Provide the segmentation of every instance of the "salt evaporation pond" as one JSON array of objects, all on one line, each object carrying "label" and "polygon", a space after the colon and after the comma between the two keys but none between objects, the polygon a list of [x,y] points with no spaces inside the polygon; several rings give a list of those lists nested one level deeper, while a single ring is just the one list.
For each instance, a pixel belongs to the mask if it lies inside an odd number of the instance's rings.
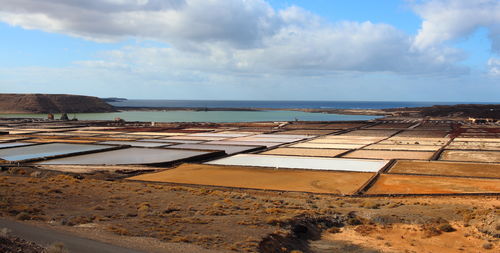
[{"label": "salt evaporation pond", "polygon": [[4,149],[0,149],[0,158],[10,161],[19,161],[29,159],[48,157],[52,156],[69,154],[82,152],[102,150],[110,148],[111,146],[102,145],[82,144],[55,143],[54,143],[49,143],[51,144],[46,144],[27,146],[8,148]]},{"label": "salt evaporation pond", "polygon": [[252,166],[278,168],[305,169],[320,170],[346,171],[369,172],[377,172],[388,163],[388,161],[382,160],[368,160],[354,159],[332,158],[306,157],[270,155],[246,154],[237,155],[212,161],[205,164],[220,165],[247,166]]}]

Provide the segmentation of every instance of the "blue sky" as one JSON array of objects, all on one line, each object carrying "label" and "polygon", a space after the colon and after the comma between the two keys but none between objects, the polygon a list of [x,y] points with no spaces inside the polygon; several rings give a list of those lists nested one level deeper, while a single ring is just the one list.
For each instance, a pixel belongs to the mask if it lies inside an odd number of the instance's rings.
[{"label": "blue sky", "polygon": [[322,100],[429,101],[500,102],[500,0],[432,0],[422,1],[387,0],[383,1],[299,0],[295,1],[265,0],[75,0],[69,1],[5,0],[0,9],[0,93],[66,93],[110,97],[173,99]]}]

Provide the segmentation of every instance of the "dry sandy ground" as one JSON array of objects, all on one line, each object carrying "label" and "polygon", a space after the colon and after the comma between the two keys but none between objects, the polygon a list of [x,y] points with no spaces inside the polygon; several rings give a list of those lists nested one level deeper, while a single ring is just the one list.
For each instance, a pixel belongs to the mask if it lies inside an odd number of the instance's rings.
[{"label": "dry sandy ground", "polygon": [[399,160],[390,168],[389,173],[425,174],[430,175],[464,176],[469,177],[483,177],[500,178],[500,164],[471,163],[436,161],[421,161]]},{"label": "dry sandy ground", "polygon": [[379,159],[416,159],[427,160],[431,158],[434,152],[421,151],[401,151],[379,150],[356,150],[343,156],[345,158],[356,158]]},{"label": "dry sandy ground", "polygon": [[364,146],[364,144],[339,144],[323,143],[303,142],[304,143],[300,143],[289,146],[289,147],[298,148],[302,148],[321,149],[353,149],[360,148]]},{"label": "dry sandy ground", "polygon": [[400,137],[392,137],[388,139],[380,142],[378,143],[381,144],[390,144],[395,145],[399,144],[416,145],[430,145],[441,146],[446,144],[449,140],[450,139],[436,138],[420,138]]},{"label": "dry sandy ground", "polygon": [[450,143],[447,147],[449,149],[455,149],[476,150],[492,150],[499,151],[500,149],[500,143],[498,142],[463,142],[455,141]]},{"label": "dry sandy ground", "polygon": [[[151,252],[161,252],[161,243],[176,243],[181,250],[189,245],[217,251],[257,252],[262,239],[270,234],[286,234],[293,230],[287,224],[299,216],[318,217],[340,216],[345,218],[340,229],[324,227],[323,239],[309,242],[304,252],[330,252],[323,249],[342,246],[351,249],[369,250],[351,252],[441,252],[440,243],[451,249],[463,248],[465,253],[469,250],[494,252],[498,250],[500,200],[498,196],[473,196],[445,197],[367,198],[340,197],[331,195],[235,189],[201,186],[182,186],[164,183],[141,183],[118,179],[112,174],[98,174],[81,176],[34,170],[27,168],[14,168],[0,173],[0,217],[46,226],[117,245],[134,247]],[[291,252],[297,245],[285,243],[284,248],[265,252]],[[447,233],[440,230],[446,230],[445,224],[449,224],[458,231]],[[113,182],[102,179],[116,178]]]},{"label": "dry sandy ground", "polygon": [[348,132],[341,135],[342,136],[346,137],[347,136],[357,136],[382,137],[388,137],[398,132],[398,130],[353,130],[355,131]]},{"label": "dry sandy ground", "polygon": [[415,125],[415,123],[386,123],[384,124],[377,125],[373,126],[367,128],[369,129],[405,129],[413,125]]},{"label": "dry sandy ground", "polygon": [[500,151],[472,151],[466,150],[468,151],[458,150],[445,150],[441,155],[440,160],[455,161],[479,162],[500,163]]},{"label": "dry sandy ground", "polygon": [[410,130],[406,130],[396,135],[396,137],[429,137],[440,138],[445,137],[448,133],[448,131],[438,131],[440,130],[434,131],[428,131]]},{"label": "dry sandy ground", "polygon": [[360,127],[366,125],[361,123],[360,124],[352,123],[342,123],[322,124],[310,124],[312,123],[304,124],[299,123],[297,124],[289,124],[284,127],[286,129],[302,129],[300,130],[307,129],[311,129],[315,130],[320,129],[329,129],[327,130],[333,129],[331,130],[340,129],[344,129]]},{"label": "dry sandy ground", "polygon": [[286,130],[288,131],[284,131],[273,133],[276,134],[290,134],[307,135],[322,135],[331,134],[336,132],[336,130]]},{"label": "dry sandy ground", "polygon": [[435,151],[439,150],[442,146],[432,145],[425,145],[405,144],[395,144],[397,145],[389,144],[375,144],[362,148],[365,150],[377,150],[406,151]]},{"label": "dry sandy ground", "polygon": [[189,184],[206,185],[230,187],[237,187],[255,189],[307,192],[318,193],[340,194],[344,195],[349,194],[354,194],[376,174],[374,173],[351,172],[339,171],[324,171],[264,168],[262,167],[228,166],[197,164],[184,164],[175,168],[156,173],[146,174],[129,178],[131,180],[178,183]]},{"label": "dry sandy ground", "polygon": [[462,193],[496,193],[500,192],[500,179],[469,178],[449,177],[432,176],[408,175],[386,174],[381,174],[373,186],[368,189],[367,194],[439,194]]},{"label": "dry sandy ground", "polygon": [[334,138],[323,137],[316,139],[307,142],[310,143],[320,143],[339,144],[370,144],[374,142],[373,140],[366,140],[346,139]]},{"label": "dry sandy ground", "polygon": [[489,251],[481,246],[488,243],[483,240],[470,235],[475,233],[473,228],[461,226],[463,225],[451,224],[456,231],[448,232],[436,232],[440,234],[434,235],[422,225],[406,224],[398,224],[396,225],[367,225],[343,228],[339,233],[325,233],[323,240],[314,244],[317,248],[328,249],[329,243],[323,242],[326,241],[335,244],[340,241],[383,252],[438,252],[443,253],[466,252],[486,252]]}]

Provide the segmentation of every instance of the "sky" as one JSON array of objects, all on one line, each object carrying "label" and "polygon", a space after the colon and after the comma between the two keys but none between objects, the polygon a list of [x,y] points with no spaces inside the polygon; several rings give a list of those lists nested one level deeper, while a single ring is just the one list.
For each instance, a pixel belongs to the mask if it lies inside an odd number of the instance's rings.
[{"label": "sky", "polygon": [[500,0],[266,0],[0,0],[0,93],[47,93],[88,95],[102,97],[122,97],[133,99],[280,100],[381,101],[500,102]]}]

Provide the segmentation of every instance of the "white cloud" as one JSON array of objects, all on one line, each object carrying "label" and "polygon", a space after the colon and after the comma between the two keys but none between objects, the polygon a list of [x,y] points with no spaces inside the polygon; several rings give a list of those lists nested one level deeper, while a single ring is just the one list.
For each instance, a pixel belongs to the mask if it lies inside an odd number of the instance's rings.
[{"label": "white cloud", "polygon": [[494,47],[499,47],[497,38],[498,22],[494,12],[498,7],[498,0],[458,1],[427,1],[414,8],[424,19],[421,30],[416,38],[390,25],[367,22],[329,22],[314,14],[294,6],[281,10],[276,10],[263,0],[48,0],[3,0],[0,6],[0,21],[25,28],[66,34],[96,41],[118,41],[127,38],[151,39],[169,44],[169,48],[125,48],[106,53],[94,61],[78,61],[79,66],[96,66],[135,73],[184,71],[211,72],[239,74],[316,74],[321,75],[339,72],[388,72],[408,74],[438,74],[453,75],[468,72],[467,68],[458,64],[465,57],[461,51],[442,45],[442,42],[463,36],[478,26],[489,26]]},{"label": "white cloud", "polygon": [[493,52],[500,53],[500,1],[496,0],[430,0],[421,2],[414,6],[416,13],[422,17],[423,21],[420,29],[415,39],[414,46],[419,49],[424,49],[429,48],[450,40],[454,40],[467,37],[480,27],[486,27],[489,31],[489,36],[491,40]]},{"label": "white cloud", "polygon": [[493,58],[493,57],[489,59],[487,65],[488,63],[489,73],[490,75],[500,77],[500,58]]},{"label": "white cloud", "polygon": [[398,30],[392,26],[384,24],[374,24],[370,22],[343,22],[335,24],[326,23],[302,26],[290,26],[282,27],[280,31],[264,40],[264,47],[250,50],[242,50],[235,53],[235,57],[238,61],[238,65],[242,68],[267,69],[272,67],[280,70],[341,71],[351,71],[374,72],[383,71],[401,73],[429,73],[453,70],[462,72],[464,69],[454,66],[455,61],[462,58],[458,51],[436,51],[430,50],[419,52],[411,51],[411,37]]},{"label": "white cloud", "polygon": [[279,21],[275,18],[274,11],[266,2],[259,0],[236,0],[232,1],[214,0],[110,0],[103,1],[95,0],[3,0],[0,6],[0,20],[7,23],[29,29],[37,29],[49,32],[62,33],[97,41],[115,41],[130,37],[135,37],[165,41],[181,46],[193,46],[199,43],[211,42],[228,43],[234,46],[251,46],[258,42],[261,36],[271,33]]}]

